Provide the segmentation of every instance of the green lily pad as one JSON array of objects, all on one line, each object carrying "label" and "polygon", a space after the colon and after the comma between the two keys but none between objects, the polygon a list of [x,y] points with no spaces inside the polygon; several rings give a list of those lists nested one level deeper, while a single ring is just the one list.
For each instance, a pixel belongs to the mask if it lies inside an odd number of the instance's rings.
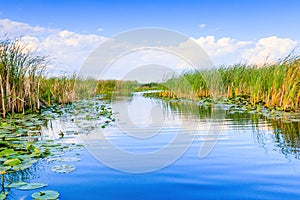
[{"label": "green lily pad", "polygon": [[19,181],[18,182],[14,182],[4,187],[9,188],[16,188],[27,185],[29,183]]},{"label": "green lily pad", "polygon": [[13,150],[15,149],[5,149],[0,152],[0,156],[8,156],[18,154],[18,153]]},{"label": "green lily pad", "polygon": [[14,158],[6,160],[3,164],[9,166],[15,166],[21,164],[21,161],[17,158]]},{"label": "green lily pad", "polygon": [[20,187],[17,189],[24,190],[32,190],[40,188],[45,187],[48,185],[44,183],[27,183],[29,184]]},{"label": "green lily pad", "polygon": [[46,190],[42,191],[36,192],[31,195],[33,199],[40,200],[53,200],[58,199],[59,195],[60,194],[56,191],[52,190]]},{"label": "green lily pad", "polygon": [[5,200],[8,194],[8,192],[1,192],[0,195],[0,200]]},{"label": "green lily pad", "polygon": [[53,171],[59,173],[69,173],[75,170],[76,168],[75,166],[71,165],[58,165],[54,166],[50,169]]},{"label": "green lily pad", "polygon": [[59,147],[61,145],[57,143],[55,144],[44,144],[40,147]]}]

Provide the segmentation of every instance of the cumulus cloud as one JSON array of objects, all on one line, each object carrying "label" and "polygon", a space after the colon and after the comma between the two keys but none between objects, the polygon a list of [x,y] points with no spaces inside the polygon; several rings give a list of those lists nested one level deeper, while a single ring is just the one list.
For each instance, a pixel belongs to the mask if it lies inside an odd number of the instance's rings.
[{"label": "cumulus cloud", "polygon": [[229,64],[235,62],[240,62],[241,57],[240,56],[242,51],[254,43],[250,41],[238,41],[238,40],[227,37],[222,37],[224,38],[217,39],[213,36],[207,36],[205,37],[201,37],[195,40],[204,50],[210,57],[216,65],[225,64]]},{"label": "cumulus cloud", "polygon": [[287,56],[298,44],[296,41],[294,41],[289,38],[280,38],[276,36],[270,36],[272,37],[263,38],[259,40],[256,42],[254,47],[252,48],[247,49],[243,52],[242,57],[245,59],[250,63],[263,64],[266,62],[273,62],[281,58],[283,58]]},{"label": "cumulus cloud", "polygon": [[[58,66],[67,73],[73,72],[79,69],[89,54],[107,38],[98,35],[90,34],[80,34],[67,30],[53,29],[37,26],[32,26],[28,24],[14,21],[7,19],[0,19],[0,35],[6,34],[11,37],[19,37],[21,41],[25,43],[28,49],[41,51],[53,59],[53,71],[58,71]],[[254,63],[259,64],[267,61],[271,62],[284,57],[290,53],[300,43],[289,38],[282,38],[275,36],[266,37],[255,41],[243,41],[228,37],[217,38],[214,36],[206,36],[198,38],[191,38],[179,45],[180,49],[191,58],[195,60],[205,60],[205,56],[199,59],[199,52],[195,53],[195,49],[190,46],[195,42],[200,45],[216,65],[229,64],[233,64],[241,62],[248,63]],[[170,55],[166,55],[161,52],[155,53],[150,53],[146,51],[145,54],[138,54],[127,60],[128,64],[133,64],[138,61],[140,63],[153,64],[174,65],[178,68],[186,67],[188,64],[185,62],[180,63]],[[201,24],[198,26],[204,28],[206,24]],[[193,55],[198,57],[194,59]]]},{"label": "cumulus cloud", "polygon": [[274,62],[288,55],[293,49],[297,47],[298,42],[293,40],[289,38],[280,38],[276,36],[272,36],[264,38],[262,38],[257,41],[240,41],[229,37],[225,37],[217,39],[213,36],[207,36],[205,37],[201,37],[195,40],[206,52],[210,57],[216,65],[229,64],[235,64],[240,62],[244,63],[255,64],[261,64],[267,62]]},{"label": "cumulus cloud", "polygon": [[37,50],[49,56],[50,59],[53,59],[53,65],[49,67],[57,71],[59,70],[64,71],[67,73],[78,71],[82,64],[91,52],[94,49],[102,42],[106,39],[101,36],[90,34],[80,34],[66,30],[53,29],[36,26],[32,26],[28,24],[17,22],[7,19],[2,19],[0,22],[0,34],[4,35],[6,34],[10,37],[18,37],[26,46],[28,50],[36,51]]},{"label": "cumulus cloud", "polygon": [[100,44],[106,39],[100,36],[90,34],[88,35],[79,34],[65,30],[63,30],[50,35],[44,39],[39,42],[40,48],[47,52],[52,57],[53,57],[58,65],[63,66],[67,72],[78,70],[82,64],[91,52]]}]

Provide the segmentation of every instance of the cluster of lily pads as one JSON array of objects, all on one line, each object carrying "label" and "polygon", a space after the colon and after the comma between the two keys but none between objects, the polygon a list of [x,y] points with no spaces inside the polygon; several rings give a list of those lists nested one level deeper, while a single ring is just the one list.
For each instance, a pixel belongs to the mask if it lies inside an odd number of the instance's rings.
[{"label": "cluster of lily pads", "polygon": [[[34,183],[30,183],[19,181],[17,182],[13,182],[6,186],[6,188],[16,188],[20,190],[34,190],[46,187],[48,184],[36,182]],[[44,200],[53,200],[58,199],[59,195],[60,194],[56,191],[52,190],[40,190],[42,191],[35,192],[31,195],[33,199]],[[8,192],[2,192],[0,195],[0,199],[6,199]]]},{"label": "cluster of lily pads", "polygon": [[[76,166],[67,163],[80,161],[79,156],[65,156],[67,152],[71,152],[77,149],[81,149],[83,146],[77,143],[68,142],[67,138],[72,138],[79,134],[86,134],[91,130],[98,127],[104,128],[115,120],[112,115],[112,109],[107,107],[100,99],[96,100],[83,100],[61,107],[56,105],[43,111],[42,114],[31,114],[27,115],[19,114],[0,120],[0,172],[2,176],[2,191],[0,194],[0,199],[6,199],[8,193],[4,188],[15,188],[21,190],[32,190],[46,187],[47,183],[29,183],[21,181],[10,181],[8,177],[13,174],[30,168],[42,159],[49,163],[55,163],[55,165],[51,166],[50,170],[57,173],[69,173],[75,170]],[[75,130],[64,129],[57,132],[58,138],[49,138],[49,136],[43,134],[41,127],[45,127],[50,120],[58,120],[62,122],[67,121],[75,125],[77,129]],[[43,190],[32,194],[32,199],[57,199],[59,195],[58,191],[48,190]]]},{"label": "cluster of lily pads", "polygon": [[218,103],[216,104],[220,103],[224,105],[227,105],[228,109],[228,114],[230,115],[236,113],[241,113],[258,114],[270,119],[276,120],[280,120],[287,123],[290,122],[300,122],[300,113],[298,112],[287,112],[280,108],[270,107],[266,107],[263,102],[254,105],[250,102],[248,98],[243,96],[239,96],[229,99],[225,98],[221,98],[214,102]]}]

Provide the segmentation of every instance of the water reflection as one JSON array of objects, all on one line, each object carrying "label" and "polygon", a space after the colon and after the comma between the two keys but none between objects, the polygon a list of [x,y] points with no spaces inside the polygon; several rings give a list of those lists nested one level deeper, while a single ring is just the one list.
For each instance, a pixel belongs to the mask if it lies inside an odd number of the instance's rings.
[{"label": "water reflection", "polygon": [[[78,153],[83,160],[75,164],[78,167],[75,172],[67,176],[49,172],[52,164],[45,161],[37,163],[31,168],[6,178],[13,180],[21,180],[31,182],[45,182],[59,191],[65,199],[87,199],[86,194],[90,195],[90,199],[95,199],[100,196],[106,199],[118,199],[125,195],[130,198],[141,197],[141,199],[180,199],[197,199],[201,196],[205,199],[241,199],[241,197],[252,199],[264,199],[285,198],[287,192],[293,191],[295,196],[299,197],[298,186],[299,174],[291,170],[291,166],[300,166],[299,147],[299,122],[286,123],[281,120],[272,120],[261,115],[240,110],[233,112],[230,106],[222,105],[209,106],[189,101],[164,101],[157,99],[143,98],[140,93],[128,96],[116,96],[112,99],[96,100],[92,105],[111,104],[115,106],[114,115],[116,122],[104,129],[106,133],[105,137],[111,139],[111,142],[130,152],[143,153],[156,152],[169,143],[179,131],[184,134],[191,134],[195,139],[190,148],[172,165],[154,173],[139,175],[120,173],[96,162],[86,151],[80,152],[75,153],[72,147],[66,154],[74,157]],[[71,106],[48,122],[42,129],[43,136],[66,143],[77,143],[77,135],[87,135],[98,129],[101,129],[101,121],[87,118],[92,112],[88,109],[89,101],[84,101],[81,106]],[[198,160],[199,145],[209,140],[215,141],[213,131],[219,127],[221,131],[216,140],[219,142],[214,150],[206,159]],[[129,110],[134,127],[126,126],[126,118],[118,118],[121,113],[117,110],[123,106]],[[135,140],[119,130],[117,123],[131,131],[131,135],[141,137]],[[117,163],[125,166],[135,162],[123,157],[115,157]],[[11,189],[12,200],[24,194],[20,191]],[[150,157],[156,161],[149,164],[145,162],[143,167],[148,167],[162,160]],[[179,141],[177,145],[173,145],[175,151],[181,146],[187,144]],[[145,134],[146,140],[138,135],[141,130],[146,130]],[[273,186],[278,186],[282,196],[278,196]],[[164,120],[163,126],[159,128],[160,120]],[[102,152],[107,150],[106,146],[101,146]],[[156,130],[163,134],[152,135]],[[176,191],[176,197],[170,198],[174,191]],[[157,113],[159,117],[155,119],[149,119],[156,116]],[[63,131],[63,138],[58,134]],[[165,156],[169,156],[171,152],[167,152]],[[235,192],[238,186],[239,193]],[[30,198],[31,192],[26,196]]]},{"label": "water reflection", "polygon": [[[279,119],[278,120],[270,119],[260,114],[254,113],[250,113],[247,111],[242,111],[240,110],[236,112],[229,111],[229,109],[223,108],[227,105],[207,106],[203,106],[191,101],[167,101],[161,105],[165,105],[165,109],[170,109],[174,112],[179,113],[188,119],[206,119],[208,118],[217,119],[218,115],[216,114],[218,110],[225,110],[226,112],[225,118],[229,129],[236,130],[251,129],[253,132],[253,139],[255,143],[260,144],[261,147],[266,148],[278,147],[281,153],[286,157],[292,156],[297,159],[300,159],[300,122],[285,122]],[[271,146],[266,145],[271,143]]]}]

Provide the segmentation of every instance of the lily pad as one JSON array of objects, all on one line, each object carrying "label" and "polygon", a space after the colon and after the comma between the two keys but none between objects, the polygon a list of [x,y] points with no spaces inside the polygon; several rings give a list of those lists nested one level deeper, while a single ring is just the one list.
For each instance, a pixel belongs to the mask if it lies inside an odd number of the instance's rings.
[{"label": "lily pad", "polygon": [[21,164],[21,161],[17,158],[14,158],[6,160],[3,164],[9,166],[15,166]]},{"label": "lily pad", "polygon": [[53,171],[59,173],[69,173],[75,170],[76,168],[75,166],[71,165],[58,165],[54,166],[50,169]]},{"label": "lily pad", "polygon": [[8,194],[8,192],[1,192],[0,195],[0,200],[5,200]]},{"label": "lily pad", "polygon": [[20,181],[16,182],[14,182],[6,186],[6,188],[16,188],[27,185],[28,183]]},{"label": "lily pad", "polygon": [[58,199],[59,195],[60,194],[56,191],[52,190],[46,190],[42,191],[36,192],[31,195],[33,199],[44,200],[53,200]]},{"label": "lily pad", "polygon": [[13,150],[15,149],[5,149],[0,152],[0,156],[8,156],[18,154],[18,153]]},{"label": "lily pad", "polygon": [[32,190],[40,188],[45,187],[48,185],[44,183],[27,183],[29,184],[20,187],[17,189],[24,190]]}]

